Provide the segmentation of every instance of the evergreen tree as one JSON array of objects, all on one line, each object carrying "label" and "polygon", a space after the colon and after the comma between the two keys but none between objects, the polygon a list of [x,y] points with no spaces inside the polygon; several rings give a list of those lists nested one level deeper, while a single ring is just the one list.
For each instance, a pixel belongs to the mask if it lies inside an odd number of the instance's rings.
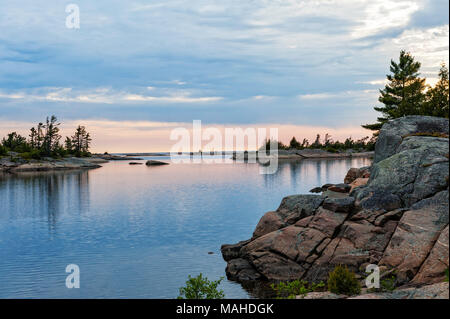
[{"label": "evergreen tree", "polygon": [[84,153],[88,153],[89,152],[90,144],[92,140],[90,137],[90,133],[86,132],[86,133],[83,140],[82,150]]},{"label": "evergreen tree", "polygon": [[428,115],[449,118],[449,73],[448,69],[445,64],[442,64],[440,69],[439,76],[439,80],[434,87],[429,89],[427,93],[427,101],[424,105],[422,115]]},{"label": "evergreen tree", "polygon": [[321,145],[320,138],[320,134],[317,134],[316,138],[314,142],[311,146],[314,148],[319,148]]},{"label": "evergreen tree", "polygon": [[301,148],[301,144],[297,141],[295,137],[292,137],[291,142],[290,140],[289,147],[292,149],[299,149]]},{"label": "evergreen tree", "polygon": [[65,143],[65,149],[70,153],[72,153],[73,149],[72,141],[71,138],[67,137],[66,137],[65,141],[64,145]]},{"label": "evergreen tree", "polygon": [[328,133],[326,133],[324,138],[324,142],[323,144],[325,147],[329,146],[332,142],[331,137],[332,136],[328,134]]},{"label": "evergreen tree", "polygon": [[52,115],[49,120],[48,116],[46,120],[46,125],[44,126],[45,130],[45,134],[43,139],[43,143],[42,147],[45,155],[50,156],[51,156],[53,151],[57,149],[59,146],[59,141],[61,137],[59,134],[59,127],[60,123],[57,123],[57,119],[56,116]]},{"label": "evergreen tree", "polygon": [[375,110],[382,113],[382,117],[378,117],[378,123],[363,125],[364,128],[372,130],[378,131],[384,123],[391,119],[398,118],[407,115],[421,114],[421,112],[425,98],[424,89],[425,91],[425,79],[419,77],[419,71],[421,66],[420,62],[415,61],[413,56],[409,53],[402,50],[400,53],[399,63],[391,60],[390,70],[392,74],[387,75],[388,82],[384,89],[380,90],[380,96],[378,100],[385,106],[378,107],[374,107]]},{"label": "evergreen tree", "polygon": [[26,138],[14,132],[11,133],[7,134],[7,137],[2,139],[2,145],[8,149],[12,151],[22,151],[23,148],[26,147]]},{"label": "evergreen tree", "polygon": [[44,132],[43,134],[44,127],[43,123],[40,122],[37,127],[36,148],[37,147],[39,150],[42,146],[44,137]]},{"label": "evergreen tree", "polygon": [[309,141],[308,139],[304,138],[301,145],[303,149],[304,148],[308,148],[310,146]]},{"label": "evergreen tree", "polygon": [[84,126],[78,126],[74,134],[71,139],[71,143],[72,149],[76,156],[80,156],[89,152],[89,150],[90,144],[92,140],[90,137],[90,135],[86,130]]},{"label": "evergreen tree", "polygon": [[29,134],[30,140],[30,145],[32,149],[38,148],[37,147],[37,135],[38,135],[37,131],[33,126],[30,130],[30,136]]}]

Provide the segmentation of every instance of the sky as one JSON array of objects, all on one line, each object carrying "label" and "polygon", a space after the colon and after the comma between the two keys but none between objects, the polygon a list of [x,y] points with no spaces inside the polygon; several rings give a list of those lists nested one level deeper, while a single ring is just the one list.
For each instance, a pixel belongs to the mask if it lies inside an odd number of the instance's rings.
[{"label": "sky", "polygon": [[[316,133],[330,133],[333,139],[357,138],[372,134],[359,126],[376,120],[375,106],[392,58],[397,59],[401,48],[410,51],[422,64],[421,72],[430,84],[435,83],[440,64],[449,60],[449,5],[447,0],[309,0],[226,0],[172,0],[158,1],[78,0],[66,1],[0,0],[0,137],[13,130],[26,134],[29,127],[55,113],[61,122],[62,133],[69,135],[77,124],[85,125],[94,137],[93,150],[114,152],[167,151],[174,142],[169,140],[170,131],[176,127],[191,127],[193,120],[201,120],[204,127],[278,127],[281,141],[288,143],[291,136],[313,139]],[[75,3],[80,9],[80,29],[66,28],[66,7]]]}]

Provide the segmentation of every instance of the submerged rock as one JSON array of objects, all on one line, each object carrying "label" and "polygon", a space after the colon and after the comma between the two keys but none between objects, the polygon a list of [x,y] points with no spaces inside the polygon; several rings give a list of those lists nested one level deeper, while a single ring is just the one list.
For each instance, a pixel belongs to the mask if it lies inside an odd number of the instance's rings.
[{"label": "submerged rock", "polygon": [[170,164],[165,162],[154,160],[148,160],[146,163],[147,166],[155,166],[168,165]]}]

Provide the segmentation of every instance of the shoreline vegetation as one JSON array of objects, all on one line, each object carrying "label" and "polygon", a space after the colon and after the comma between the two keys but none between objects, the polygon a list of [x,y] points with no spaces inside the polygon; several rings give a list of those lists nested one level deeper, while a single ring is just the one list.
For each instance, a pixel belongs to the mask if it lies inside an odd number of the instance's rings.
[{"label": "shoreline vegetation", "polygon": [[39,122],[37,126],[31,128],[28,138],[20,135],[16,132],[12,132],[2,139],[0,145],[0,171],[12,173],[17,172],[43,171],[56,170],[83,169],[89,169],[102,167],[99,164],[104,162],[99,158],[93,158],[89,150],[92,139],[84,126],[79,125],[72,136],[66,137],[64,143],[61,143],[60,124],[55,115],[50,116],[52,117],[47,117],[45,123]]}]

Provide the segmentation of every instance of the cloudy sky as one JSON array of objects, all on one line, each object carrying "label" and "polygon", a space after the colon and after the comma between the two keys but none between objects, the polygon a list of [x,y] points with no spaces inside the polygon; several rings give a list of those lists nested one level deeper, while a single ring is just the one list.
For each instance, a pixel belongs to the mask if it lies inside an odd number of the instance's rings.
[{"label": "cloudy sky", "polygon": [[[360,124],[374,121],[377,115],[372,108],[377,102],[378,89],[382,87],[390,59],[397,58],[401,48],[409,51],[423,64],[422,73],[432,84],[442,62],[448,63],[449,20],[447,0],[246,0],[167,0],[163,1],[125,0],[70,1],[0,0],[0,137],[12,129],[22,132],[49,114],[56,114],[63,123],[63,132],[68,132],[78,123],[86,125],[95,135],[94,151],[136,151],[169,150],[171,143],[168,138],[171,127],[187,126],[194,120],[201,120],[205,126],[278,127],[285,142],[293,135],[311,138],[316,133],[330,133],[336,139],[349,135],[360,137],[371,133],[359,128]],[[72,2],[80,7],[80,29],[67,29],[65,7]]]}]

